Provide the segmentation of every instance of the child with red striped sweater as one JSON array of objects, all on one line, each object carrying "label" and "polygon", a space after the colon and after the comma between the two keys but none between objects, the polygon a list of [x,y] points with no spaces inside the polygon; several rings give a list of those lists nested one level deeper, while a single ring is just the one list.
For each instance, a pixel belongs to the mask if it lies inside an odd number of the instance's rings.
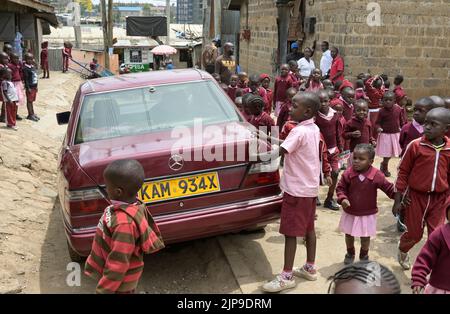
[{"label": "child with red striped sweater", "polygon": [[137,193],[142,186],[145,176],[142,165],[134,160],[117,160],[108,165],[104,172],[104,178],[108,196],[112,205],[107,207],[98,224],[91,252],[86,262],[84,274],[99,281],[96,288],[96,293],[134,293],[142,274],[144,265],[143,254],[153,253],[165,247],[157,226],[148,212],[146,206],[136,199]]}]

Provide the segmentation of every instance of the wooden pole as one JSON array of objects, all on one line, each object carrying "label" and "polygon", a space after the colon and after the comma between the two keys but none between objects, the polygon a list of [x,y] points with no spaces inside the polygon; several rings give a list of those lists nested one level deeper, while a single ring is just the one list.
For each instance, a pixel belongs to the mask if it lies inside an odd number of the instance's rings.
[{"label": "wooden pole", "polygon": [[114,24],[113,15],[113,0],[108,0],[108,43],[109,47],[112,48],[113,46],[113,28]]},{"label": "wooden pole", "polygon": [[107,13],[106,4],[106,0],[101,0],[102,21],[103,34],[104,48],[105,67],[106,69],[110,69],[109,51],[108,46],[109,48],[108,26]]},{"label": "wooden pole", "polygon": [[167,26],[167,32],[166,41],[166,45],[170,45],[170,11],[171,9],[170,4],[170,0],[166,0],[166,8]]}]

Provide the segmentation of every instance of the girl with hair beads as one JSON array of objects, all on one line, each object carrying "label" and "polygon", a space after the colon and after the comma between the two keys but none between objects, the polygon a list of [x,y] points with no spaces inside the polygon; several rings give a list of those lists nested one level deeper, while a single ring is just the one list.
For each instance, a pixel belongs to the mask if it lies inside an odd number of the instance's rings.
[{"label": "girl with hair beads", "polygon": [[331,281],[328,291],[328,293],[339,294],[401,294],[401,288],[399,282],[393,273],[393,272],[383,265],[376,262],[361,261],[356,263],[346,266],[328,279]]},{"label": "girl with hair beads", "polygon": [[370,238],[376,236],[376,218],[378,210],[377,205],[377,190],[381,189],[389,198],[393,199],[395,194],[394,189],[394,185],[387,180],[382,172],[372,166],[374,160],[375,154],[373,146],[369,144],[358,144],[353,151],[353,159],[352,166],[344,172],[336,189],[338,198],[338,203],[342,205],[343,211],[339,225],[340,229],[345,235],[345,239],[347,250],[347,254],[345,255],[344,264],[352,264],[355,258],[355,254],[354,237],[361,237],[360,260],[369,260],[368,254],[370,245]]},{"label": "girl with hair beads", "polygon": [[376,155],[383,158],[380,169],[385,174],[386,178],[392,176],[388,168],[389,162],[391,158],[400,156],[401,152],[400,142],[399,144],[401,128],[406,122],[402,114],[402,108],[395,103],[395,95],[392,91],[388,91],[383,95],[382,106],[383,106],[380,110],[374,127],[377,129],[378,137],[377,142]]}]

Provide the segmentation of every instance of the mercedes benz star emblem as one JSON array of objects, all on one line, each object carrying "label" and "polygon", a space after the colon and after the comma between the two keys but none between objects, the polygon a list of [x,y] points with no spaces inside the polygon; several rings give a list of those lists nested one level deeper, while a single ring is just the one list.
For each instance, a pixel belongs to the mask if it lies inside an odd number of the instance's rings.
[{"label": "mercedes benz star emblem", "polygon": [[180,170],[183,166],[184,165],[184,161],[182,157],[183,156],[177,155],[172,155],[169,160],[169,166],[172,170],[176,171]]}]

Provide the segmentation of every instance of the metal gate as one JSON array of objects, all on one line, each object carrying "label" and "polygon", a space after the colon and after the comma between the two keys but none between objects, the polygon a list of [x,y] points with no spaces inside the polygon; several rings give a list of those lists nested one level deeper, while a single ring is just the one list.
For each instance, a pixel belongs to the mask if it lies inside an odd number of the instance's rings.
[{"label": "metal gate", "polygon": [[222,16],[221,35],[221,39],[222,45],[227,42],[233,43],[235,47],[235,53],[236,63],[239,64],[239,45],[240,23],[240,11],[228,10],[224,10]]}]

